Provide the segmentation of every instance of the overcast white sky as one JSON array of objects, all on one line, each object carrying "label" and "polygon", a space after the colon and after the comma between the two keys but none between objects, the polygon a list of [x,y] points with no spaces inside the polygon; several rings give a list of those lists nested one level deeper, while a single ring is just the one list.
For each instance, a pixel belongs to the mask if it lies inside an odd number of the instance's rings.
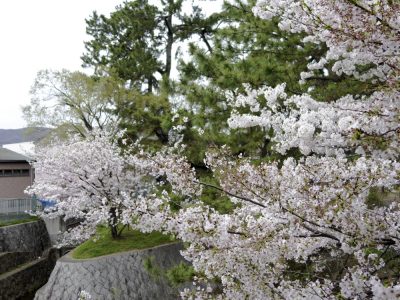
[{"label": "overcast white sky", "polygon": [[[21,106],[29,104],[30,98],[29,91],[39,70],[46,69],[61,70],[63,67],[72,71],[81,69],[81,62],[80,57],[84,51],[83,41],[88,39],[85,32],[86,26],[84,19],[89,17],[94,10],[107,16],[118,4],[122,4],[124,0],[0,0],[0,94],[0,129],[17,128],[27,126],[22,117]],[[223,0],[192,0],[208,13],[219,10]],[[155,4],[157,0],[149,1]],[[191,5],[189,0],[186,5]]]},{"label": "overcast white sky", "polygon": [[72,70],[80,69],[81,62],[80,57],[84,50],[83,41],[87,39],[85,32],[85,23],[84,19],[89,17],[93,10],[106,14],[114,10],[116,5],[121,4],[124,0],[0,0],[0,7],[0,110],[0,129],[25,127],[20,107],[29,103],[30,99],[29,91],[38,71],[42,69],[60,69],[64,68]]}]

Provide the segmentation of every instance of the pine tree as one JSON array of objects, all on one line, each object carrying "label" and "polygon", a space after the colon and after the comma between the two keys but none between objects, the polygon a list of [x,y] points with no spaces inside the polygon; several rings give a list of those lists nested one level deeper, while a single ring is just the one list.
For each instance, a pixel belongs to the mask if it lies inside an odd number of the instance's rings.
[{"label": "pine tree", "polygon": [[[109,74],[125,81],[132,91],[133,95],[131,99],[116,103],[117,107],[116,111],[121,119],[121,126],[127,129],[131,139],[145,138],[151,144],[166,144],[168,140],[168,132],[171,127],[171,109],[169,101],[170,91],[170,77],[173,60],[179,54],[179,50],[173,52],[173,46],[196,35],[200,36],[204,43],[208,43],[206,36],[212,28],[210,24],[217,20],[205,18],[201,11],[198,7],[193,7],[193,12],[189,15],[182,13],[182,6],[183,0],[172,0],[162,1],[160,6],[151,5],[145,0],[128,1],[118,7],[109,17],[95,13],[87,20],[87,33],[91,36],[91,40],[85,42],[86,51],[82,57],[83,65],[87,67],[93,67],[98,76]],[[158,138],[154,142],[154,137]]]},{"label": "pine tree", "polygon": [[[226,91],[236,94],[244,92],[244,83],[254,89],[264,86],[275,86],[285,82],[288,95],[298,95],[307,92],[317,99],[330,101],[346,94],[367,94],[375,87],[369,82],[361,82],[345,75],[339,76],[329,69],[332,65],[328,65],[326,69],[318,71],[304,83],[300,84],[300,72],[307,70],[307,65],[319,61],[327,49],[325,43],[313,44],[303,42],[304,34],[292,34],[279,28],[277,17],[270,20],[261,19],[253,14],[252,9],[257,2],[253,0],[235,0],[231,2],[225,2],[221,12],[212,16],[218,20],[219,28],[214,28],[210,47],[204,47],[192,44],[188,47],[192,58],[188,62],[180,61],[179,68],[181,76],[177,91],[182,94],[191,108],[190,118],[192,127],[187,129],[185,133],[185,138],[188,145],[188,155],[197,163],[202,164],[204,151],[212,145],[227,145],[236,153],[242,153],[246,155],[257,155],[262,159],[276,159],[276,153],[271,151],[272,145],[266,132],[261,129],[251,128],[236,130],[228,129],[227,122],[231,112],[224,104],[226,100]],[[297,151],[293,149],[291,155],[296,155]],[[199,136],[199,128],[204,134]]]}]

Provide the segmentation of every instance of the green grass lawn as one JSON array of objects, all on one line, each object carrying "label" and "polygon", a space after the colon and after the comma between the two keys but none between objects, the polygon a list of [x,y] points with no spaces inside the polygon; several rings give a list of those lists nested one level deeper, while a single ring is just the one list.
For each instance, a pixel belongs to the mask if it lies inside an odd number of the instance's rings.
[{"label": "green grass lawn", "polygon": [[7,220],[1,220],[0,218],[0,227],[2,227],[7,226],[20,224],[30,222],[39,220],[39,218],[35,216],[31,216],[27,215],[17,219]]},{"label": "green grass lawn", "polygon": [[146,233],[148,234],[142,233],[136,230],[126,229],[123,231],[122,236],[117,239],[112,239],[110,231],[107,227],[99,227],[97,231],[97,236],[92,238],[75,248],[72,253],[72,257],[76,259],[83,259],[92,258],[104,255],[137,249],[142,249],[149,248],[164,244],[170,243],[174,241],[171,237],[162,234],[158,232]]}]

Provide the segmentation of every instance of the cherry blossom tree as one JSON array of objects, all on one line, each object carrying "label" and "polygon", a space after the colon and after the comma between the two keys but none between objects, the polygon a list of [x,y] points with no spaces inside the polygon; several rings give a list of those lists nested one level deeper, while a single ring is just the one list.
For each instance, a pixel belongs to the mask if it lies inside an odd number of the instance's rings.
[{"label": "cherry blossom tree", "polygon": [[[143,232],[157,230],[173,234],[188,246],[182,253],[199,273],[198,280],[207,283],[194,290],[184,290],[182,297],[193,299],[399,299],[400,292],[400,201],[392,196],[400,184],[400,91],[400,2],[386,0],[260,0],[253,12],[263,18],[280,18],[280,28],[294,32],[305,32],[305,41],[326,44],[329,50],[323,59],[311,63],[302,75],[303,80],[329,64],[334,72],[372,83],[377,88],[372,94],[364,96],[348,95],[330,103],[317,102],[308,94],[289,96],[285,93],[285,84],[253,90],[247,86],[244,95],[229,94],[228,104],[234,108],[228,124],[231,128],[261,127],[284,159],[259,162],[259,158],[234,156],[226,148],[210,150],[205,162],[220,185],[200,181],[187,161],[171,149],[151,155],[141,151],[134,155],[122,155],[119,149],[103,135],[95,136],[89,141],[74,140],[60,147],[56,146],[39,155],[37,164],[38,178],[31,191],[45,197],[57,199],[59,211],[85,217],[87,229],[101,222],[130,224]],[[221,213],[200,200],[203,186],[216,188],[225,193],[236,206],[230,213]],[[159,178],[156,190],[141,193],[143,174]],[[370,190],[382,187],[390,196],[382,196],[382,204],[369,201]],[[176,195],[180,195],[179,210],[173,207]]]},{"label": "cherry blossom tree", "polygon": [[52,143],[54,144],[38,149],[34,165],[36,176],[34,185],[29,188],[29,192],[41,198],[56,200],[56,210],[48,214],[80,219],[84,221],[70,233],[65,235],[65,242],[78,242],[86,239],[94,234],[97,225],[106,224],[110,227],[112,237],[115,238],[119,236],[124,227],[134,216],[131,212],[146,190],[146,184],[140,171],[135,166],[127,164],[127,156],[122,153],[116,142],[116,137],[105,131],[96,130],[84,139],[78,135],[66,141]]},{"label": "cherry blossom tree", "polygon": [[[186,290],[182,295],[190,299],[204,298],[253,299],[398,299],[400,295],[400,204],[398,200],[382,196],[383,204],[377,205],[369,200],[370,189],[381,188],[393,193],[397,191],[400,177],[400,95],[399,91],[400,41],[400,3],[396,1],[338,0],[307,1],[285,0],[261,0],[253,12],[263,18],[281,18],[280,27],[291,32],[303,32],[307,33],[306,41],[327,44],[328,51],[322,60],[311,63],[308,71],[302,74],[303,79],[330,63],[333,71],[376,84],[377,90],[368,96],[348,95],[329,103],[317,102],[308,95],[287,96],[284,85],[256,90],[247,89],[244,95],[230,95],[229,104],[235,108],[228,125],[233,128],[260,126],[275,145],[275,150],[287,157],[279,162],[260,162],[252,158],[232,156],[227,149],[213,150],[208,154],[206,162],[220,183],[214,187],[225,192],[237,206],[232,213],[223,214],[195,199],[202,186],[210,184],[196,180],[184,161],[173,156],[163,156],[149,160],[149,166],[163,174],[168,173],[176,192],[183,191],[186,201],[181,202],[181,209],[175,212],[166,208],[171,198],[167,190],[158,198],[163,218],[150,218],[142,230],[159,229],[171,232],[189,245],[183,253],[205,280],[218,283],[192,291]],[[289,157],[292,149],[298,149],[299,156]],[[193,189],[193,183],[198,183],[199,190]]]}]

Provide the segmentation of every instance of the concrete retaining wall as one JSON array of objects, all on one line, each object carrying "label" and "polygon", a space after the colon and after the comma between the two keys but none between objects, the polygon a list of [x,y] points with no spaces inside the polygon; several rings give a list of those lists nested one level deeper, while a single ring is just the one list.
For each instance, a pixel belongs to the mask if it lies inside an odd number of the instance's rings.
[{"label": "concrete retaining wall", "polygon": [[48,218],[44,217],[44,221],[46,225],[47,231],[49,235],[50,239],[52,245],[55,245],[59,236],[61,233],[66,231],[66,224],[62,217],[50,218]]},{"label": "concrete retaining wall", "polygon": [[36,290],[45,284],[52,270],[59,255],[59,249],[50,249],[50,239],[43,221],[35,221],[22,224],[0,227],[0,300],[27,299],[32,299]]},{"label": "concrete retaining wall", "polygon": [[24,264],[13,270],[0,275],[0,300],[28,299],[32,299],[34,292],[39,288],[44,285],[51,272],[54,267],[56,259],[56,248],[44,256],[28,263]]},{"label": "concrete retaining wall", "polygon": [[35,255],[40,256],[44,250],[50,247],[50,239],[46,229],[45,223],[41,220],[27,223],[3,227],[0,227],[0,252],[33,252]]},{"label": "concrete retaining wall", "polygon": [[35,256],[30,252],[7,252],[3,253],[0,253],[0,274],[3,274],[17,267],[18,266],[33,260],[35,259]]},{"label": "concrete retaining wall", "polygon": [[99,300],[104,299],[126,299],[133,300],[135,299],[148,300],[160,299],[167,300],[178,299],[178,290],[171,287],[163,276],[156,276],[150,272],[145,267],[145,262],[150,259],[153,266],[161,270],[169,269],[180,262],[184,260],[179,252],[182,248],[182,244],[171,244],[149,249],[126,252],[85,260],[75,260],[67,255],[58,260],[47,284],[36,293],[35,300],[41,300],[54,299],[63,300],[76,299],[80,291],[84,290],[90,293],[93,299]]}]

